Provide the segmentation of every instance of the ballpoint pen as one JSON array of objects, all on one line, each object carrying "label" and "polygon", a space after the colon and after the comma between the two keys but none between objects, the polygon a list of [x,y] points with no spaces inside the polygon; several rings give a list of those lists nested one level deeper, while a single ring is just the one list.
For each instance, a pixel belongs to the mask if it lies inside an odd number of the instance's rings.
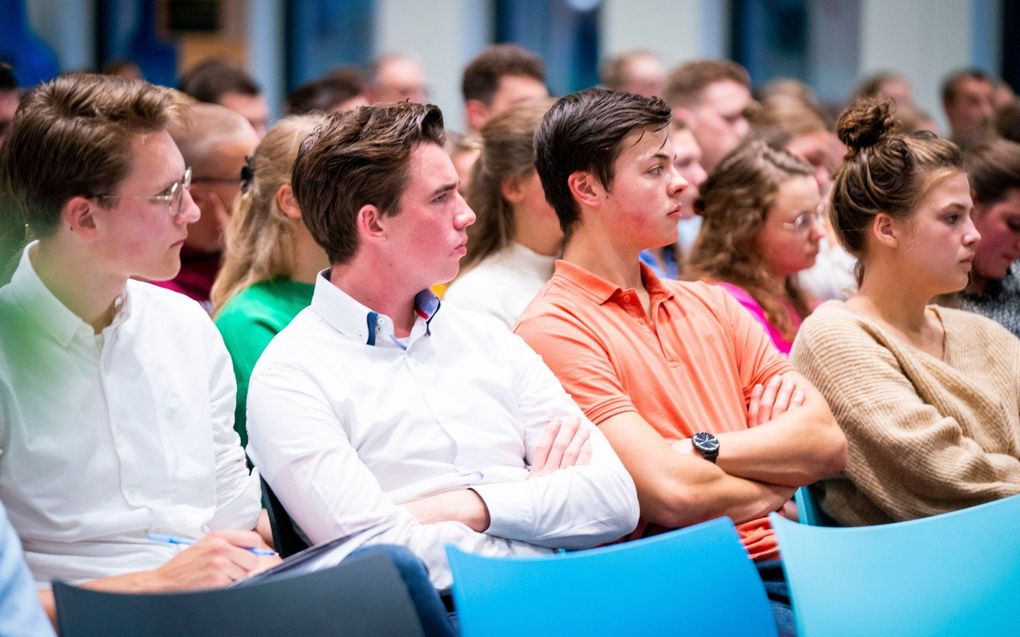
[{"label": "ballpoint pen", "polygon": [[[169,535],[150,533],[148,539],[155,542],[176,545],[193,545],[196,541],[192,539]],[[269,550],[256,547],[242,547],[259,556],[277,556],[276,552]]]}]

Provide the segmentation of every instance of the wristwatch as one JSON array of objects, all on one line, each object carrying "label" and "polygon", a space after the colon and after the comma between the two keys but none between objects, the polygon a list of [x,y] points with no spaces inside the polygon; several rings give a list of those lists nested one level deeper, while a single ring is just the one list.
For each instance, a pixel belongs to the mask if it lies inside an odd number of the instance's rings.
[{"label": "wristwatch", "polygon": [[704,459],[714,463],[719,455],[720,445],[719,439],[715,435],[705,432],[698,432],[693,435],[691,439],[692,443],[694,449],[701,454]]}]

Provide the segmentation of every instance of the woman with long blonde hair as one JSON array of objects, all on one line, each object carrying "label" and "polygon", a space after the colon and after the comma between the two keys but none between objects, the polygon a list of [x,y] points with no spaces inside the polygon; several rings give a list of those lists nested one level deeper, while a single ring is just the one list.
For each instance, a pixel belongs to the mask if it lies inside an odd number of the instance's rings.
[{"label": "woman with long blonde hair", "polygon": [[326,254],[314,241],[301,219],[301,214],[290,183],[292,167],[301,143],[323,120],[322,116],[303,115],[284,118],[276,124],[258,146],[246,169],[245,181],[227,232],[224,264],[212,289],[214,318],[232,358],[237,384],[237,403],[235,413],[235,426],[244,445],[247,441],[245,411],[248,382],[252,371],[261,353],[276,334],[285,327],[296,314],[310,303],[316,274],[329,265]]}]

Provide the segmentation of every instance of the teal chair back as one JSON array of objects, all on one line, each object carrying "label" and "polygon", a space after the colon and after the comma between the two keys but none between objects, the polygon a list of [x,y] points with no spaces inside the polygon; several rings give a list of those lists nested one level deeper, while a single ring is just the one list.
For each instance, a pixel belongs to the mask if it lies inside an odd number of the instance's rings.
[{"label": "teal chair back", "polygon": [[837,522],[821,509],[818,502],[818,488],[813,485],[806,485],[796,490],[794,498],[797,508],[799,518],[801,523],[814,526],[841,526]]},{"label": "teal chair back", "polygon": [[755,568],[728,517],[636,541],[591,550],[526,558],[485,557],[446,547],[454,581],[453,594],[461,632],[464,637],[498,636],[559,637],[578,634],[587,637],[634,635],[649,637],[671,635],[776,636],[770,605]]},{"label": "teal chair back", "polygon": [[921,637],[971,635],[1020,635],[1020,495],[943,515],[905,522],[867,527],[823,528],[794,523],[774,514],[769,517],[777,534],[800,637],[884,637]]},{"label": "teal chair back", "polygon": [[61,637],[180,637],[248,637],[290,635],[309,637],[341,635],[347,637],[424,637],[424,632],[412,601],[396,567],[385,554],[352,557],[335,567],[301,575],[281,576],[236,587],[189,592],[154,594],[111,593],[72,586],[58,581],[53,585]]}]

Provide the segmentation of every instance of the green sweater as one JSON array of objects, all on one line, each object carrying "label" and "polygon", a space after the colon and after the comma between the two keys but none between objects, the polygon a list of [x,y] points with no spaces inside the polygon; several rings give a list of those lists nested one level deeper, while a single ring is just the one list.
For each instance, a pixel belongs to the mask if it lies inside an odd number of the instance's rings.
[{"label": "green sweater", "polygon": [[310,304],[314,288],[314,284],[302,283],[284,279],[276,279],[255,284],[243,290],[226,303],[216,318],[215,323],[222,335],[232,359],[237,385],[235,416],[235,428],[240,437],[242,446],[247,445],[246,418],[246,403],[249,380],[256,362],[273,337],[291,322],[294,316]]},{"label": "green sweater", "polygon": [[940,360],[900,340],[880,324],[847,310],[842,302],[830,301],[817,308],[800,328],[790,359],[826,398],[849,443],[847,469],[823,482],[822,509],[844,525],[865,525],[912,519],[951,511],[1020,493],[1020,340],[998,324],[980,315],[935,306],[945,331],[944,360]]}]

